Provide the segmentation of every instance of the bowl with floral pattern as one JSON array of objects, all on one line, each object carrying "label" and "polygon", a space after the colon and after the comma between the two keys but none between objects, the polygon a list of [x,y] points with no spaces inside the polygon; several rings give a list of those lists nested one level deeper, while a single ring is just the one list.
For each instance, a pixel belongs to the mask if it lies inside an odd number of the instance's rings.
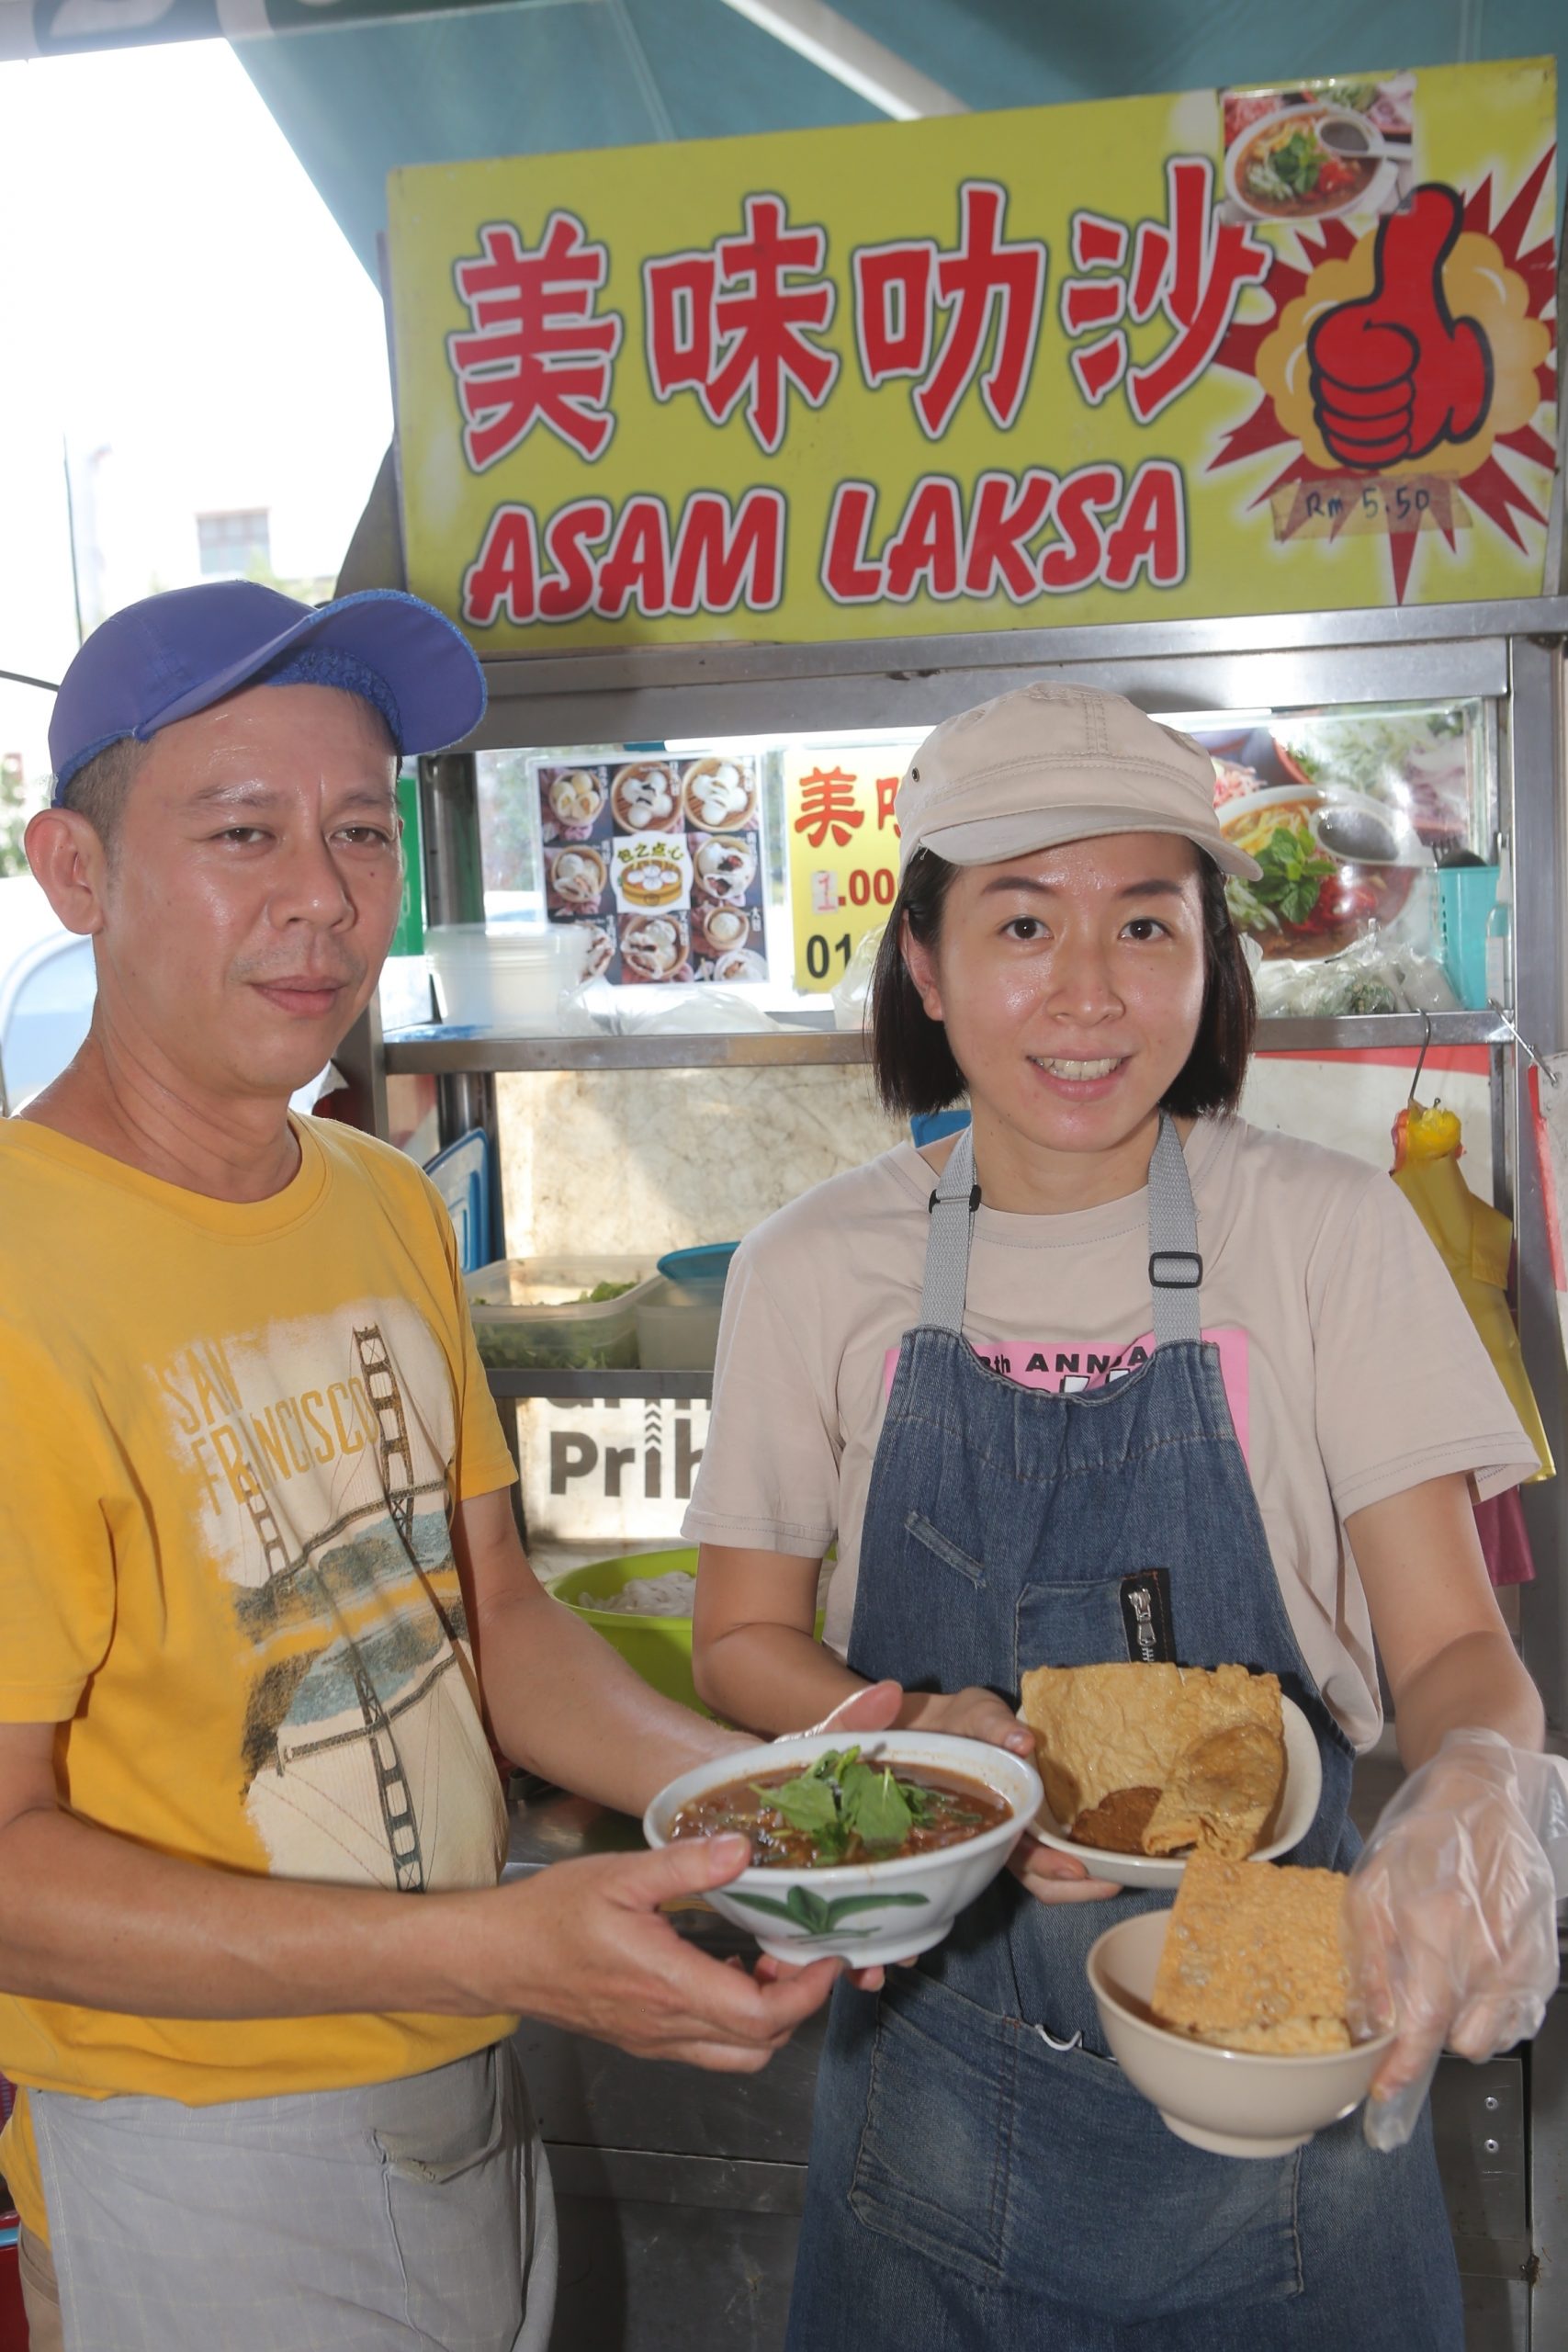
[{"label": "bowl with floral pattern", "polygon": [[798,1964],[829,1955],[863,1967],[907,1961],[942,1941],[957,1916],[1001,1870],[1043,1799],[1034,1764],[1000,1747],[951,1735],[887,1729],[864,1735],[812,1735],[730,1751],[680,1775],[654,1798],[644,1817],[645,1835],[654,1848],[688,1837],[739,1832],[750,1838],[753,1860],[734,1881],[705,1894],[713,1908],[754,1935],[765,1952]]}]

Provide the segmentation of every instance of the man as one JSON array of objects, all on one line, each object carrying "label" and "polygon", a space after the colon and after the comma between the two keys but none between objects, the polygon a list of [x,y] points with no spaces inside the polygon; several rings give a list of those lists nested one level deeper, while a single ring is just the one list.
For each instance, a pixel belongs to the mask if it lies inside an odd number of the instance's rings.
[{"label": "man", "polygon": [[62,922],[95,940],[98,995],[90,1035],[68,1071],[0,1133],[0,2068],[28,2088],[0,2154],[24,2220],[24,2277],[35,2340],[82,2352],[533,2352],[549,2335],[555,2248],[547,2178],[508,2038],[518,2012],[713,2069],[754,2070],[825,1997],[833,1963],[763,1982],[683,1946],[658,1905],[725,1882],[746,1861],[743,1839],[573,1863],[498,1888],[506,1824],[483,1719],[506,1754],[625,1812],[734,1736],[660,1699],[537,1586],[516,1538],[507,1490],[514,1475],[473,1347],[446,1212],[413,1165],[371,1139],[287,1112],[374,991],[400,902],[396,758],[466,736],[484,708],[480,669],[457,630],[410,596],[363,594],[313,611],[254,584],[230,582],[153,597],[105,623],[72,662],[51,726],[56,802],[28,828],[28,858]]}]

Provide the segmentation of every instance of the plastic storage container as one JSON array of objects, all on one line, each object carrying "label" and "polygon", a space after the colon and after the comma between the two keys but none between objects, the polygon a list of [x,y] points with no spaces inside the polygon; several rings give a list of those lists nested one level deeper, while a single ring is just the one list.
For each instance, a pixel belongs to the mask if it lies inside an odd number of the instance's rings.
[{"label": "plastic storage container", "polygon": [[[610,1255],[494,1261],[465,1279],[479,1355],[488,1366],[509,1369],[590,1370],[635,1367],[638,1361],[636,1317],[640,1294],[651,1285],[649,1259]],[[625,1285],[613,1296],[595,1299],[591,1294],[609,1285]]]},{"label": "plastic storage container", "polygon": [[475,922],[428,926],[424,946],[434,972],[443,1021],[450,1025],[501,1030],[515,1034],[551,1035],[558,1028],[561,997],[581,981],[583,954],[582,934],[570,925]]},{"label": "plastic storage container", "polygon": [[1458,866],[1440,869],[1437,874],[1436,910],[1438,950],[1446,973],[1461,1006],[1481,1011],[1487,1006],[1486,965],[1487,926],[1497,891],[1498,869],[1495,866]]},{"label": "plastic storage container", "polygon": [[584,1606],[578,1595],[601,1598],[618,1592],[636,1579],[655,1577],[675,1568],[695,1574],[699,1554],[694,1547],[634,1555],[575,1568],[548,1580],[547,1589],[591,1624],[649,1684],[664,1695],[705,1714],[710,1713],[696,1697],[692,1673],[693,1621],[691,1617],[641,1616]]},{"label": "plastic storage container", "polygon": [[723,1280],[682,1284],[658,1274],[638,1291],[635,1308],[638,1361],[644,1369],[712,1370],[715,1363],[724,1290]]}]

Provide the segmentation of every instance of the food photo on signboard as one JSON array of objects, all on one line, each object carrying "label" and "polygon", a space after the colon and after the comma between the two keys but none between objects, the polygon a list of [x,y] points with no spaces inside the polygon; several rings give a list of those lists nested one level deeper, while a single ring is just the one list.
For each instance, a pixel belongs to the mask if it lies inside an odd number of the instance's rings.
[{"label": "food photo on signboard", "polygon": [[755,752],[715,750],[615,755],[582,764],[547,753],[534,760],[528,789],[536,796],[547,916],[550,922],[578,926],[584,933],[584,979],[637,988],[689,983],[752,987],[772,978],[764,910],[766,874],[761,766]]}]

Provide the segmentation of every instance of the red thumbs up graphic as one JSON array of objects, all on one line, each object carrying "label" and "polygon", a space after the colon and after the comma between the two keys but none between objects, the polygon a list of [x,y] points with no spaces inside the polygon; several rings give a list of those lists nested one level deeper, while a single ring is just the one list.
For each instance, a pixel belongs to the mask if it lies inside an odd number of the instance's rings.
[{"label": "red thumbs up graphic", "polygon": [[1472,318],[1453,319],[1445,299],[1441,270],[1461,232],[1461,200],[1450,187],[1428,183],[1380,225],[1374,254],[1375,282],[1371,296],[1337,306],[1315,322],[1307,337],[1314,412],[1323,440],[1339,463],[1370,470],[1424,456],[1441,442],[1465,442],[1478,431],[1487,413],[1493,391],[1493,356],[1486,334]]}]

